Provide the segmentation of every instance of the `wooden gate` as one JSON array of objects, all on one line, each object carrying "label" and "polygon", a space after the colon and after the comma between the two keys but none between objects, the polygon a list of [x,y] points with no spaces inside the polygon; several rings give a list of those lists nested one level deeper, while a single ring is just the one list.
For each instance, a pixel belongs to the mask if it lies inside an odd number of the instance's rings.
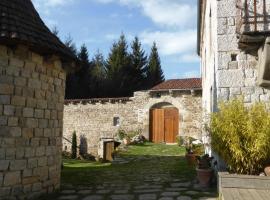
[{"label": "wooden gate", "polygon": [[170,143],[175,143],[176,141],[176,136],[178,135],[179,129],[179,114],[177,109],[175,108],[168,108],[164,109],[151,109],[150,112],[150,140],[155,143],[159,143],[163,142]]}]

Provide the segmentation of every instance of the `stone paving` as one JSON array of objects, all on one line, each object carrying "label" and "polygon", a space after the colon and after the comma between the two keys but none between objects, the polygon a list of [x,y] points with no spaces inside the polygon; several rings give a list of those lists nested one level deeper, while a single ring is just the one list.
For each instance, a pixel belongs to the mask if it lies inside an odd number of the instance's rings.
[{"label": "stone paving", "polygon": [[[194,199],[203,200],[212,200],[216,199],[216,188],[201,188],[194,178],[187,178],[187,174],[175,173],[170,168],[166,169],[162,167],[169,165],[174,161],[178,163],[179,157],[149,157],[139,156],[135,158],[117,158],[113,165],[114,169],[105,171],[100,174],[95,175],[99,177],[95,182],[88,185],[75,186],[71,184],[65,183],[62,184],[62,190],[55,196],[46,198],[46,200],[52,199],[61,200],[137,200],[190,200]],[[143,167],[139,170],[136,170],[138,164],[141,163]],[[151,161],[147,161],[147,159],[151,159]]]},{"label": "stone paving", "polygon": [[192,182],[183,182],[178,179],[174,179],[176,180],[172,180],[170,184],[157,181],[148,181],[144,185],[139,185],[135,183],[111,183],[104,183],[103,185],[91,186],[80,186],[75,189],[72,186],[68,187],[61,191],[56,199],[61,200],[80,200],[78,199],[87,200],[104,200],[108,199],[115,200],[136,200],[134,199],[143,200],[190,200],[194,199],[205,200],[215,200],[214,193],[201,188],[196,184],[192,184]]}]

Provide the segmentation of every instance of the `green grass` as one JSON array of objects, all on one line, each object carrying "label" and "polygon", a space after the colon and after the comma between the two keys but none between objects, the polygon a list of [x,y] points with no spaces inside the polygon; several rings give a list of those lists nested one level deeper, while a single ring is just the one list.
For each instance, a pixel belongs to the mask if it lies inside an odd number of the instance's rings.
[{"label": "green grass", "polygon": [[64,167],[67,168],[92,168],[105,167],[111,165],[110,163],[105,163],[90,161],[77,160],[67,159],[63,159]]},{"label": "green grass", "polygon": [[128,151],[119,152],[119,156],[131,160],[131,162],[124,164],[115,164],[85,161],[71,160],[64,160],[64,168],[62,171],[62,185],[94,185],[101,184],[105,182],[132,182],[143,183],[148,176],[152,176],[168,178],[180,178],[189,180],[194,178],[195,170],[187,166],[186,162],[184,158],[185,149],[176,145],[154,144],[150,143],[146,143],[143,145],[133,145],[129,146]]},{"label": "green grass", "polygon": [[122,152],[121,155],[128,156],[137,156],[141,155],[148,156],[183,156],[185,152],[185,149],[176,145],[155,144],[154,143],[147,142],[147,143],[139,145],[133,145],[129,146],[129,148],[127,152]]}]

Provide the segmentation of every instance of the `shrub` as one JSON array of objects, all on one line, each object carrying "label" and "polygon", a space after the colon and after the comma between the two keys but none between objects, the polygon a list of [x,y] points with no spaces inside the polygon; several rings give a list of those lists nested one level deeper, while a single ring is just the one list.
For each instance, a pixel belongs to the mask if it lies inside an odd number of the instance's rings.
[{"label": "shrub", "polygon": [[64,151],[62,151],[62,158],[65,159],[71,159],[71,157],[72,157],[70,152]]},{"label": "shrub", "polygon": [[204,152],[204,148],[203,144],[192,144],[193,152],[194,154],[198,155],[202,155]]},{"label": "shrub", "polygon": [[176,141],[178,145],[179,146],[183,146],[184,144],[184,137],[182,136],[178,136],[180,135],[176,136]]},{"label": "shrub", "polygon": [[77,157],[77,138],[75,130],[72,135],[72,148],[71,146],[72,150],[72,154],[71,157],[72,159],[76,159]]},{"label": "shrub", "polygon": [[117,135],[117,139],[119,139],[121,141],[125,138],[127,137],[127,133],[123,130],[119,129],[121,130],[118,130]]},{"label": "shrub", "polygon": [[211,134],[211,143],[214,151],[222,157],[227,164],[230,171],[234,173],[247,174],[259,174],[263,169],[263,168],[270,156],[270,113],[267,109],[266,104],[262,103],[256,103],[246,108],[242,99],[235,99],[226,103],[224,102],[219,105],[219,112],[211,114],[211,120],[209,130]]}]

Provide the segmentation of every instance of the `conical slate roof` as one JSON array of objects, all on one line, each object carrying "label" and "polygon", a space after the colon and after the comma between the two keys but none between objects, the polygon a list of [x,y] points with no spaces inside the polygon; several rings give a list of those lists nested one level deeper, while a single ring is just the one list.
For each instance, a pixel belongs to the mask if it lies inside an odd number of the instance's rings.
[{"label": "conical slate roof", "polygon": [[23,44],[29,46],[31,50],[40,54],[44,55],[48,55],[55,54],[59,56],[64,60],[73,60],[75,57],[71,51],[53,34],[44,23],[37,12],[32,3],[31,0],[0,0],[0,44],[12,45]]}]

